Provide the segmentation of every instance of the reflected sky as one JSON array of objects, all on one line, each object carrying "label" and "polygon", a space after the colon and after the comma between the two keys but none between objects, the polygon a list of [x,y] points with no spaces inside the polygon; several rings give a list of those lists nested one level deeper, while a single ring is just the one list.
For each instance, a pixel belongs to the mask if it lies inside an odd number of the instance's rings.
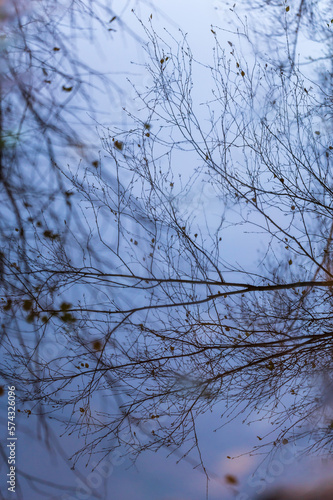
[{"label": "reflected sky", "polygon": [[[163,448],[157,453],[148,452],[141,455],[133,465],[128,458],[117,455],[97,463],[95,472],[90,471],[94,456],[85,468],[85,456],[79,461],[74,472],[68,468],[68,458],[84,444],[84,438],[65,435],[63,426],[55,420],[45,417],[52,434],[46,433],[41,420],[35,422],[33,416],[22,412],[17,415],[18,443],[18,464],[24,474],[42,478],[45,484],[37,484],[26,476],[19,480],[21,488],[16,498],[27,500],[41,500],[47,498],[58,500],[90,499],[94,498],[132,500],[200,500],[206,497],[207,480],[198,460],[197,452],[191,453],[177,463],[186,449],[172,452]],[[175,33],[180,26],[188,35],[188,39],[196,58],[207,62],[213,43],[211,26],[223,22],[224,8],[233,8],[227,4],[222,7],[216,0],[206,1],[163,1],[159,3],[157,12],[148,5],[130,2],[119,15],[124,23],[132,30],[132,34],[118,29],[111,44],[104,35],[97,33],[95,41],[83,40],[78,49],[98,71],[110,73],[116,84],[111,94],[106,97],[102,88],[94,97],[97,111],[95,121],[90,129],[92,140],[98,142],[99,138],[95,128],[110,122],[125,127],[127,123],[122,108],[126,107],[129,112],[136,112],[135,92],[127,78],[140,90],[149,86],[152,80],[144,72],[145,54],[141,47],[144,35],[131,11],[134,7],[138,17],[146,20],[152,12],[156,31],[166,26]],[[253,456],[247,453],[261,441],[263,436],[271,432],[272,426],[266,421],[258,421],[249,426],[243,424],[244,416],[241,412],[227,427],[218,428],[224,423],[220,417],[222,410],[217,405],[212,412],[201,416],[197,420],[197,434],[203,460],[209,476],[208,492],[210,500],[226,499],[249,500],[268,490],[271,485],[283,483],[297,478],[304,481],[304,470],[317,470],[316,477],[328,475],[329,465],[300,463],[294,458],[300,448],[287,442],[285,450],[267,462],[260,464],[265,455]],[[214,191],[207,186],[199,186],[194,196],[189,199],[185,198],[181,201],[188,209],[208,206],[211,211],[210,222],[219,217],[218,199],[214,197]],[[243,234],[238,234],[235,228],[231,227],[226,237],[226,248],[237,247],[232,252],[237,261],[248,260],[250,252],[255,257],[258,240],[253,240],[253,248]],[[7,466],[5,462],[1,466],[1,499],[13,498],[6,493],[6,480]],[[1,398],[1,436],[6,435],[5,402]],[[202,80],[197,91],[204,99],[207,89]],[[182,166],[185,175],[191,176],[191,164]],[[223,33],[225,45],[233,34]],[[51,483],[59,484],[59,490],[54,489]],[[243,249],[246,245],[246,257]]]}]

